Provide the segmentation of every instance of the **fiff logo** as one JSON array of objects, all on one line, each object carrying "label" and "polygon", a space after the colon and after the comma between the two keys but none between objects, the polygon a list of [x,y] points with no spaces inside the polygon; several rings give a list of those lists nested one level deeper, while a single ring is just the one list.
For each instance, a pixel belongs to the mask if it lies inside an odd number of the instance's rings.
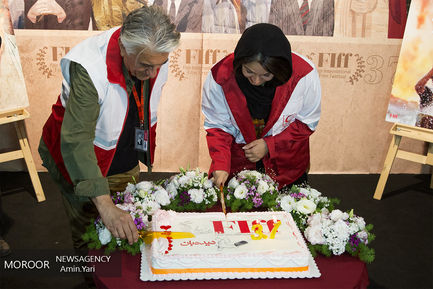
[{"label": "fiff logo", "polygon": [[224,57],[230,52],[224,49],[187,49],[178,49],[170,55],[170,70],[174,77],[181,81],[188,78],[187,75],[193,73],[191,74],[195,74],[208,73],[211,67]]},{"label": "fiff logo", "polygon": [[45,46],[37,50],[36,57],[36,65],[39,71],[48,78],[53,77],[58,69],[60,59],[66,55],[69,51],[71,47],[63,46],[58,47],[56,46],[51,47]]}]

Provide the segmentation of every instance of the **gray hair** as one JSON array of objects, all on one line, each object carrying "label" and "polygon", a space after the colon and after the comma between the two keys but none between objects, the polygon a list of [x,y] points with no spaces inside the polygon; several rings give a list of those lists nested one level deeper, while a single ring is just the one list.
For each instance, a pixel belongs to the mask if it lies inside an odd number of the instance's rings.
[{"label": "gray hair", "polygon": [[120,38],[121,42],[128,54],[140,54],[144,51],[150,51],[154,53],[170,53],[179,45],[180,33],[176,31],[175,25],[171,22],[169,17],[157,6],[144,6],[128,14],[121,27]]}]

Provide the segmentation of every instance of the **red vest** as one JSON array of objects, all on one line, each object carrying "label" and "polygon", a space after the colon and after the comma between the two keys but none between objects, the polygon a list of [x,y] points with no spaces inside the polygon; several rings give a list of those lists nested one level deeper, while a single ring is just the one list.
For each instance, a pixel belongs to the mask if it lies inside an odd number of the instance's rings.
[{"label": "red vest", "polygon": [[[273,101],[269,118],[261,136],[266,142],[270,153],[263,158],[266,173],[279,183],[280,188],[295,181],[308,169],[310,161],[309,144],[309,136],[314,132],[306,124],[296,119],[278,133],[266,136],[269,131],[280,125],[281,117],[284,110],[289,104],[293,92],[301,79],[315,68],[296,54],[292,54],[292,58],[294,70],[293,74],[289,81],[283,85],[277,87]],[[210,174],[215,170],[229,170],[231,175],[245,169],[254,170],[256,165],[247,159],[242,148],[245,144],[256,140],[256,135],[252,119],[248,109],[245,97],[236,82],[233,71],[233,53],[215,65],[211,71],[213,79],[223,90],[225,99],[243,137],[246,143],[237,143],[232,135],[218,128],[207,128],[207,139],[212,162],[209,173]]]},{"label": "red vest", "polygon": [[[71,51],[63,60],[79,62],[85,69],[88,64],[80,62],[80,54],[81,50],[91,49],[96,47],[96,51],[91,52],[96,55],[102,55],[101,61],[92,63],[92,69],[87,69],[89,75],[94,82],[96,88],[112,86],[116,87],[117,93],[114,97],[122,97],[128,104],[123,114],[115,116],[121,121],[121,131],[123,131],[123,126],[126,119],[129,107],[129,96],[127,95],[125,79],[123,74],[122,65],[123,60],[120,54],[120,49],[118,43],[120,33],[120,29],[116,30],[112,29],[90,38],[77,45]],[[61,154],[60,143],[60,133],[65,111],[66,102],[62,94],[66,91],[63,89],[57,101],[52,107],[52,112],[43,128],[42,138],[62,175],[71,183],[73,183],[67,171]],[[99,144],[95,139],[94,144],[94,149],[98,164],[103,176],[107,175],[116,150],[118,139],[120,135],[114,140],[114,144],[109,147]],[[156,116],[152,123],[150,110],[147,114],[150,127],[149,140],[149,144],[151,159],[151,163],[153,163],[155,147],[156,131]],[[102,70],[107,70],[107,76],[97,83],[93,80],[97,79],[92,71],[95,65]],[[160,73],[154,79],[150,79],[150,88],[149,96],[152,96],[152,91]],[[112,117],[103,114],[105,110],[101,109],[97,127],[102,118]],[[101,89],[97,89],[99,100],[110,97],[107,95],[101,95]],[[68,65],[67,68],[63,73],[65,79],[69,79]],[[100,45],[104,37],[106,37],[107,45],[102,46]],[[106,92],[114,90],[105,89]],[[110,105],[106,101],[106,105]],[[158,95],[158,101],[160,96]]]}]

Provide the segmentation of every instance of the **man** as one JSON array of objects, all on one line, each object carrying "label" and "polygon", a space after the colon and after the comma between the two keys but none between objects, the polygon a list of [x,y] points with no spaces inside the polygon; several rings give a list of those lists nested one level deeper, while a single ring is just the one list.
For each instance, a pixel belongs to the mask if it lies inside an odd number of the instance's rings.
[{"label": "man", "polygon": [[148,1],[144,0],[114,0],[110,1],[100,0],[92,0],[91,3],[93,10],[93,15],[97,30],[107,30],[116,26],[121,25],[128,14],[133,11],[144,6],[148,6]]},{"label": "man", "polygon": [[202,22],[203,4],[203,0],[154,0],[153,5],[162,7],[163,10],[167,12],[171,19],[175,24],[179,32],[202,32]]},{"label": "man", "polygon": [[269,23],[273,24],[281,28],[285,35],[297,35],[320,36],[333,36],[334,28],[334,0],[283,0],[273,0],[270,8]]},{"label": "man", "polygon": [[240,33],[244,28],[241,15],[241,8],[238,1],[232,0],[205,0],[203,5],[202,26],[202,32],[207,33],[222,33],[233,34]]},{"label": "man", "polygon": [[[156,115],[162,88],[167,78],[169,53],[177,47],[181,35],[167,17],[159,8],[143,6],[128,15],[121,28],[114,28],[87,39],[73,48],[61,61],[63,78],[62,90],[57,102],[53,106],[51,115],[44,126],[39,150],[43,163],[53,178],[60,186],[66,211],[70,220],[74,245],[76,249],[85,248],[85,244],[81,237],[90,221],[99,214],[102,220],[113,236],[125,239],[131,244],[138,240],[137,229],[130,215],[115,206],[110,197],[110,192],[121,191],[134,179],[138,181],[139,173],[138,159],[151,168],[155,146]],[[135,146],[138,134],[143,136],[141,150]]]}]

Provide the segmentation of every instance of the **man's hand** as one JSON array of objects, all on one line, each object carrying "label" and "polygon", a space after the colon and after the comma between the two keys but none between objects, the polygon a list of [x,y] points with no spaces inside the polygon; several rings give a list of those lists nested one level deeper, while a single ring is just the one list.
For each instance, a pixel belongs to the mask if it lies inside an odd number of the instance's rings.
[{"label": "man's hand", "polygon": [[266,142],[262,139],[257,139],[246,145],[242,147],[245,153],[245,157],[250,161],[255,163],[262,159],[268,152],[268,148]]},{"label": "man's hand", "polygon": [[228,172],[221,170],[217,170],[212,173],[213,177],[213,181],[215,185],[219,188],[224,185],[227,180],[229,175]]},{"label": "man's hand", "polygon": [[104,224],[114,237],[123,239],[127,239],[130,245],[138,241],[138,232],[133,220],[129,213],[116,207],[112,201],[109,195],[102,195],[92,199],[99,213]]}]

